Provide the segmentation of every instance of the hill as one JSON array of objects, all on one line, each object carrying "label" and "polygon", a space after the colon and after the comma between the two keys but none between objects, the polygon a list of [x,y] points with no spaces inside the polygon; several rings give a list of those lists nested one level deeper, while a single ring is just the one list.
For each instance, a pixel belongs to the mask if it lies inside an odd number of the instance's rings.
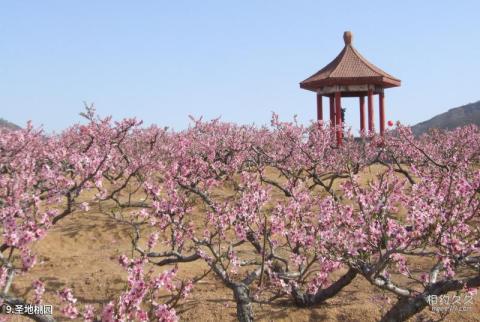
[{"label": "hill", "polygon": [[0,129],[6,128],[7,129],[16,130],[21,128],[21,127],[13,123],[7,121],[2,118],[0,118]]},{"label": "hill", "polygon": [[477,102],[454,108],[451,109],[444,113],[438,115],[426,121],[417,124],[412,127],[413,132],[416,136],[426,132],[431,128],[448,129],[452,129],[456,127],[465,125],[470,124],[475,124],[480,126],[480,101]]}]

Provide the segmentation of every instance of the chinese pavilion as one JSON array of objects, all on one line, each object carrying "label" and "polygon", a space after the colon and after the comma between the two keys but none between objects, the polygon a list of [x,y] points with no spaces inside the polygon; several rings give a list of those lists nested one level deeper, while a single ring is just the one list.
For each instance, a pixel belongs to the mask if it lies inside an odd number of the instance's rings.
[{"label": "chinese pavilion", "polygon": [[343,137],[342,128],[342,116],[341,97],[359,97],[360,113],[360,128],[363,133],[365,130],[365,97],[368,97],[368,132],[374,132],[374,108],[373,95],[378,95],[379,99],[379,111],[380,133],[383,135],[385,128],[385,115],[384,92],[384,88],[397,87],[401,85],[401,81],[367,61],[352,45],[352,32],[346,31],[343,36],[345,44],[344,48],[335,59],[319,71],[300,83],[301,88],[313,91],[317,93],[317,119],[323,122],[323,96],[329,97],[330,109],[329,113],[331,125],[336,126],[336,131],[337,143],[341,146]]}]

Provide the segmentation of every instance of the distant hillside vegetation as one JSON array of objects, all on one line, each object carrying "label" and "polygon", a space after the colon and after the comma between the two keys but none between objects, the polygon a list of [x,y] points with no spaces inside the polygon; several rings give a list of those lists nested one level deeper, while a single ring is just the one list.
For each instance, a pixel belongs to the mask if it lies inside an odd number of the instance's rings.
[{"label": "distant hillside vegetation", "polygon": [[21,127],[13,123],[7,121],[2,118],[0,118],[0,128],[5,128],[9,129],[14,130],[20,129]]},{"label": "distant hillside vegetation", "polygon": [[412,127],[413,132],[416,136],[426,132],[431,128],[448,129],[452,129],[459,126],[463,126],[469,124],[475,124],[480,126],[480,101],[455,108],[453,108],[444,113],[438,115],[426,121],[417,124]]}]

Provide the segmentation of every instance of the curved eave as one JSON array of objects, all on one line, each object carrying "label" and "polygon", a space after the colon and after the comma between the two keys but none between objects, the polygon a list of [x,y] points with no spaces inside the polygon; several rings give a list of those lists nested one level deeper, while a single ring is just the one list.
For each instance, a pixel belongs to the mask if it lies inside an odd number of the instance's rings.
[{"label": "curved eave", "polygon": [[378,77],[363,77],[349,78],[345,77],[341,78],[329,78],[318,80],[311,81],[307,80],[300,82],[300,88],[313,91],[315,92],[325,86],[346,85],[375,85],[380,86],[384,88],[389,88],[401,86],[401,81],[397,79],[380,76]]}]

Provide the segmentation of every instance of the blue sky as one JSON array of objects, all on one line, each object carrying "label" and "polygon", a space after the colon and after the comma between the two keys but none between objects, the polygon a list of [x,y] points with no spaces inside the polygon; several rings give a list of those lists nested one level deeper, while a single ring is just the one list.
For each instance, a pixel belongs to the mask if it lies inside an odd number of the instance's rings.
[{"label": "blue sky", "polygon": [[[386,91],[386,120],[399,120],[407,124],[415,124],[453,107],[480,100],[480,1],[192,1],[36,1],[25,1],[0,1],[0,116],[23,126],[28,119],[50,131],[58,131],[82,119],[78,115],[83,109],[83,101],[94,102],[100,115],[113,115],[116,119],[135,116],[149,124],[154,123],[179,129],[187,128],[189,121],[188,115],[201,116],[208,119],[220,116],[228,122],[268,124],[273,110],[283,119],[291,119],[295,113],[303,124],[315,118],[315,93],[299,89],[298,83],[331,61],[343,47],[342,33],[350,29],[354,34],[354,45],[368,60],[402,80],[402,87]],[[358,130],[358,100],[348,99],[343,102],[347,110],[347,124]]]}]

